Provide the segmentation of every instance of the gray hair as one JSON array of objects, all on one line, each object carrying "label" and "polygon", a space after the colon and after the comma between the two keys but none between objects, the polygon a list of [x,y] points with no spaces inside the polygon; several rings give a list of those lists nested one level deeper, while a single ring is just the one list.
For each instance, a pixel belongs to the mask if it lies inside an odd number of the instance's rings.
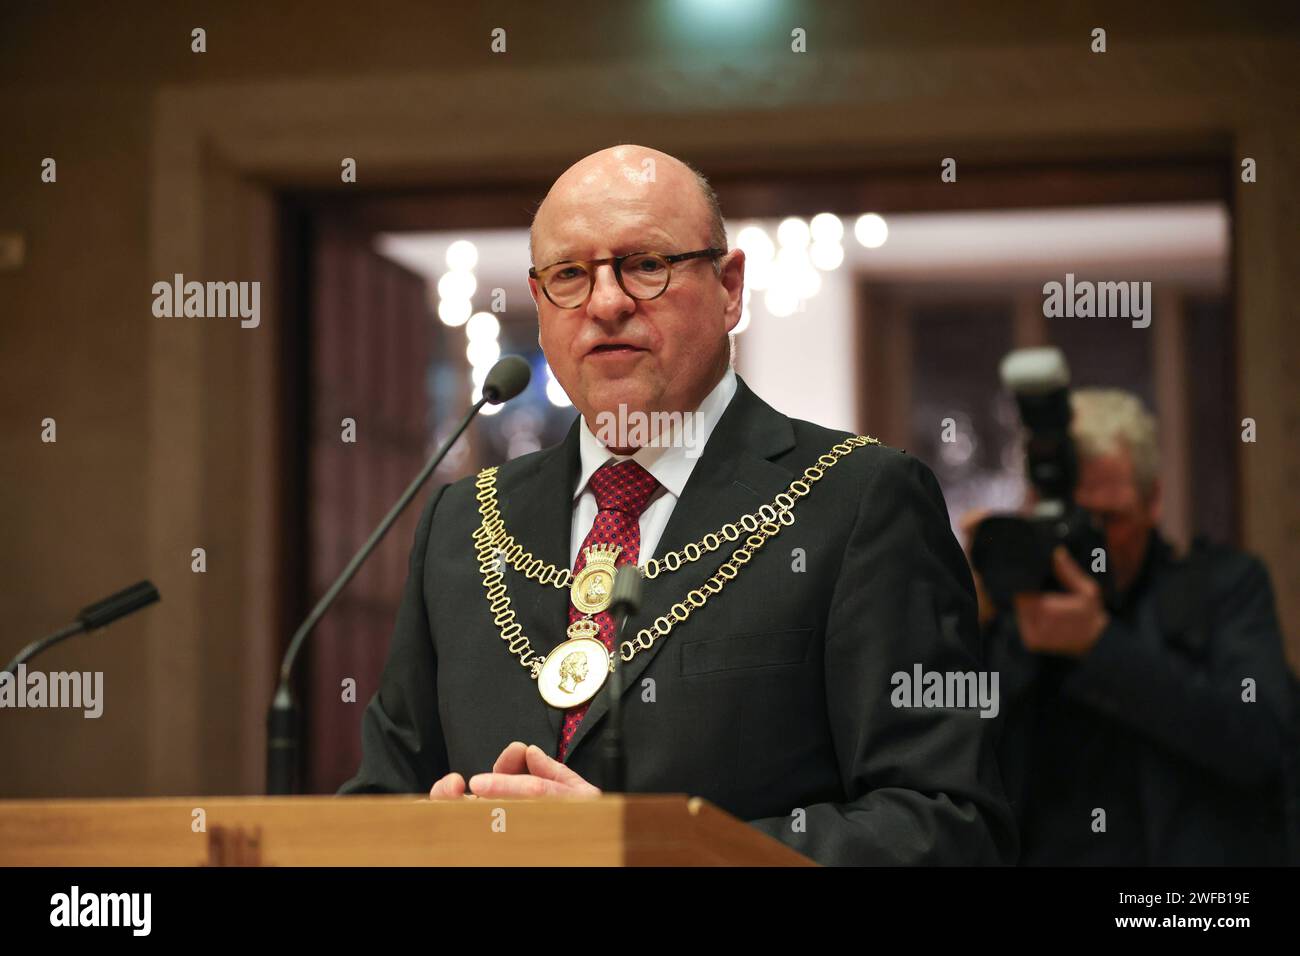
[{"label": "gray hair", "polygon": [[1132,458],[1137,485],[1144,498],[1150,498],[1159,474],[1159,450],[1156,420],[1135,394],[1119,389],[1084,388],[1071,393],[1071,402],[1074,414],[1071,431],[1077,444],[1080,458],[1111,454],[1126,448]]},{"label": "gray hair", "polygon": [[[729,247],[724,219],[716,192],[704,174],[691,163],[684,163],[693,174],[709,213],[709,246],[726,252]],[[713,259],[712,264],[716,273],[720,274],[721,270],[720,259]]]}]

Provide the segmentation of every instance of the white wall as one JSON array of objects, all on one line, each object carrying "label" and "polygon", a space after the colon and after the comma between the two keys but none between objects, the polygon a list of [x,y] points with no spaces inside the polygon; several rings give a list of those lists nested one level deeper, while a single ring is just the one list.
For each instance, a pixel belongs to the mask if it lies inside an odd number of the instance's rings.
[{"label": "white wall", "polygon": [[815,297],[805,302],[803,311],[784,318],[770,316],[762,305],[762,293],[754,293],[750,305],[752,317],[748,328],[736,337],[736,370],[754,391],[777,410],[792,417],[810,420],[824,426],[860,432],[857,409],[859,384],[856,380],[853,291],[850,270],[842,268],[822,274],[822,287]]}]

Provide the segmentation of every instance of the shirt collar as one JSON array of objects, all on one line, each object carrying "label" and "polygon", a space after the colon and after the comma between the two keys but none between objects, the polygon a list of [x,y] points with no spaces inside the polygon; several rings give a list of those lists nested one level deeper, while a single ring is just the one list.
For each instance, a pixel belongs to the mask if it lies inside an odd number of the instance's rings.
[{"label": "shirt collar", "polygon": [[621,461],[632,458],[656,478],[660,485],[675,497],[680,497],[690,475],[712,432],[735,393],[737,387],[735,371],[729,366],[720,381],[703,400],[697,409],[698,417],[694,423],[694,434],[687,433],[692,441],[691,456],[681,444],[641,447],[631,456],[616,455],[591,432],[584,417],[579,416],[580,472],[573,496],[575,500],[583,493],[592,474],[610,460]]}]

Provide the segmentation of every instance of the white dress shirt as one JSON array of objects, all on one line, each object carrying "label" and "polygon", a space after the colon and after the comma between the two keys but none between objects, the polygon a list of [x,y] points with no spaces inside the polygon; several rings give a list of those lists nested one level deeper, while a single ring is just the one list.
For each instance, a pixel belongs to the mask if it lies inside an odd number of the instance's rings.
[{"label": "white dress shirt", "polygon": [[581,545],[594,524],[598,509],[595,495],[588,483],[592,474],[609,460],[622,461],[632,458],[656,478],[659,484],[639,520],[640,537],[639,562],[642,566],[652,557],[673,510],[713,430],[737,389],[735,371],[729,366],[723,377],[700,404],[692,438],[691,455],[681,444],[639,448],[632,456],[616,455],[590,431],[585,418],[581,418],[579,428],[581,468],[575,489],[571,530],[570,569],[575,565]]}]

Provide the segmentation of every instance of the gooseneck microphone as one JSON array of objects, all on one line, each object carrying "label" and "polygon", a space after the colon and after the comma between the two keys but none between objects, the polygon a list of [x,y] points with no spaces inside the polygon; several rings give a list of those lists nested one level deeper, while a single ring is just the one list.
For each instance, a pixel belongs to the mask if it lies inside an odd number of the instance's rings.
[{"label": "gooseneck microphone", "polygon": [[50,635],[26,645],[4,668],[5,672],[16,673],[18,667],[42,651],[70,637],[102,628],[111,623],[159,600],[159,592],[150,581],[144,580],[83,609],[72,623]]},{"label": "gooseneck microphone", "polygon": [[294,792],[298,755],[298,717],[291,686],[291,675],[296,658],[306,638],[431,475],[484,404],[501,404],[517,396],[527,387],[532,374],[528,363],[520,356],[507,356],[496,363],[485,378],[481,399],[472,405],[455,430],[411,483],[296,631],[287,647],[279,673],[279,681],[268,716],[267,793],[271,795],[287,795]]},{"label": "gooseneck microphone", "polygon": [[609,609],[615,624],[614,652],[616,656],[614,668],[607,681],[607,691],[609,695],[609,724],[604,753],[605,792],[622,793],[626,788],[626,762],[622,731],[622,673],[623,661],[618,656],[627,620],[639,612],[642,601],[643,578],[640,572],[630,563],[619,568],[616,574]]}]

